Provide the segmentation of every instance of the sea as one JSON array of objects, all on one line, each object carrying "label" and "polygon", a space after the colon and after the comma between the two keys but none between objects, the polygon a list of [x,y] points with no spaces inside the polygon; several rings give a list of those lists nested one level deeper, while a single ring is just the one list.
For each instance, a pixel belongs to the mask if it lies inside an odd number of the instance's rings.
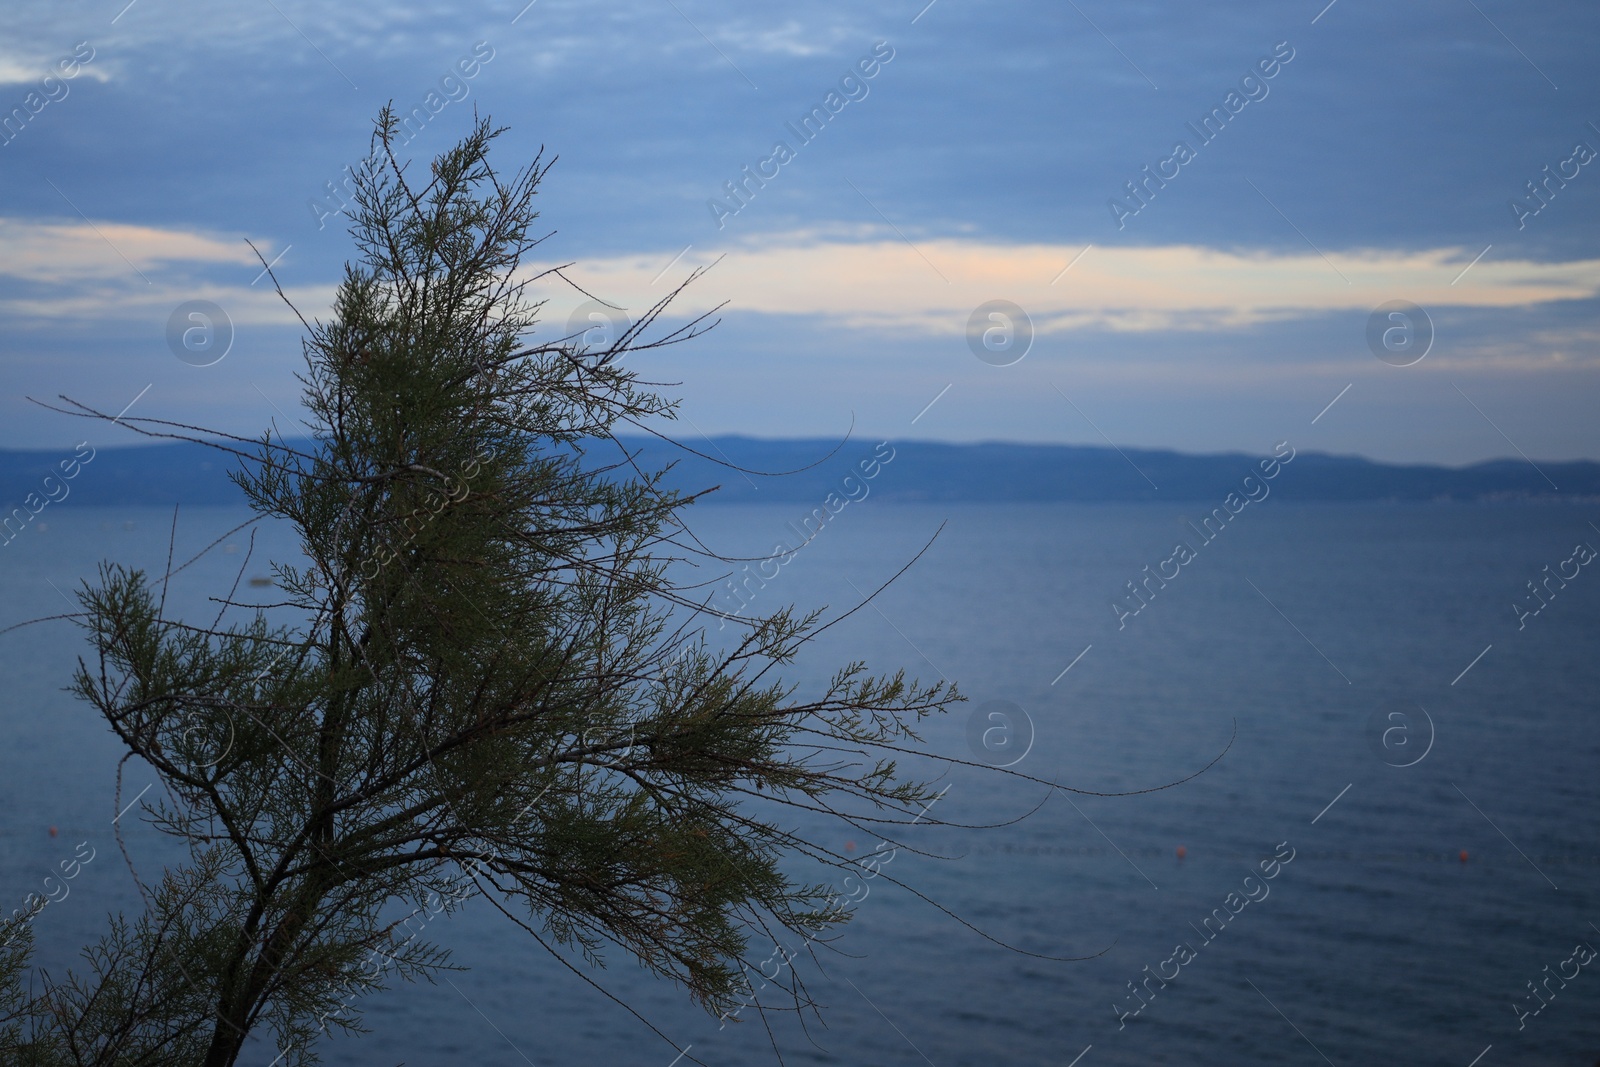
[{"label": "sea", "polygon": [[[914,825],[853,824],[802,812],[782,816],[853,872],[794,864],[795,876],[838,886],[852,919],[826,941],[753,936],[747,957],[753,1001],[728,1020],[709,1015],[613,945],[598,964],[553,955],[479,896],[426,928],[459,969],[358,1000],[367,1034],[330,1036],[317,1049],[327,1065],[1051,1065],[1582,1065],[1600,1064],[1600,563],[1600,505],[1253,503],[1218,532],[1198,529],[1199,507],[1174,504],[897,504],[867,496],[743,589],[746,614],[793,605],[839,619],[779,673],[803,700],[847,662],[956,685],[967,701],[921,727],[921,752],[901,765],[941,791]],[[0,657],[0,915],[36,891],[52,899],[34,921],[41,972],[59,980],[115,912],[140,906],[135,877],[151,883],[178,853],[149,822],[155,779],[65,687],[87,647],[72,597],[106,560],[160,573],[216,546],[170,581],[167,613],[209,623],[229,600],[271,602],[270,561],[296,558],[295,535],[233,508],[92,508],[59,504],[0,552],[0,630]],[[727,558],[792,549],[804,505],[695,505],[686,516],[695,536]],[[705,559],[688,575],[727,608],[729,565]],[[279,1053],[265,1034],[239,1062],[269,1067]],[[784,988],[798,976],[819,1010],[798,1014]]]}]

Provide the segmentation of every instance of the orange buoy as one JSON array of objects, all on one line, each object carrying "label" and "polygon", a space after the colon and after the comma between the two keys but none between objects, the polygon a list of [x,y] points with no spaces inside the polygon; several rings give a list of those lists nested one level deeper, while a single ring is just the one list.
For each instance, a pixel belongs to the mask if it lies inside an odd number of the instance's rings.
[{"label": "orange buoy", "polygon": [[58,836],[58,828],[52,824],[48,829],[49,836],[53,838]]},{"label": "orange buoy", "polygon": [[1467,850],[1463,849],[1459,851],[1459,860],[1462,864],[1468,862],[1469,854]]},{"label": "orange buoy", "polygon": [[851,841],[847,841],[845,847],[847,852],[854,852],[856,848],[855,842]]},{"label": "orange buoy", "polygon": [[1186,846],[1179,845],[1176,849],[1176,855],[1179,860],[1183,860],[1186,856]]}]

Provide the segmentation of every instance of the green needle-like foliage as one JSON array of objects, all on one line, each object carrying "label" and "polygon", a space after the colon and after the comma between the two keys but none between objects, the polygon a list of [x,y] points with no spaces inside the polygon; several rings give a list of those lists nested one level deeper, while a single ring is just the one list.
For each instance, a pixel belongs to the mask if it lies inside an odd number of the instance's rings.
[{"label": "green needle-like foliage", "polygon": [[361,177],[352,224],[360,261],[348,267],[328,323],[308,324],[303,382],[317,447],[298,451],[266,436],[236,478],[258,514],[297,530],[305,561],[275,570],[297,624],[192,625],[165,615],[164,582],[111,564],[81,594],[92,655],[80,663],[73,689],[161,779],[154,823],[189,845],[190,862],[167,870],[135,920],[116,920],[80,975],[24,992],[27,930],[0,949],[0,1056],[6,1063],[229,1066],[258,1028],[284,1052],[281,1064],[309,1063],[323,1031],[360,1028],[352,1000],[394,978],[426,977],[448,962],[412,925],[482,894],[536,940],[596,959],[618,945],[714,1013],[733,1009],[742,986],[740,962],[753,935],[783,928],[809,939],[845,917],[824,888],[787,875],[793,856],[830,857],[776,822],[783,809],[881,811],[903,824],[934,796],[926,785],[901,778],[890,756],[957,694],[847,665],[818,696],[800,703],[773,675],[817,629],[817,618],[783,611],[752,621],[725,650],[703,642],[700,605],[668,572],[686,550],[680,497],[619,452],[613,430],[674,413],[622,357],[694,336],[705,323],[657,327],[670,296],[602,351],[570,338],[532,345],[534,274],[518,265],[532,247],[539,162],[504,181],[487,162],[496,131],[484,122],[415,181],[390,151],[396,120],[385,108],[374,135],[389,165]]}]

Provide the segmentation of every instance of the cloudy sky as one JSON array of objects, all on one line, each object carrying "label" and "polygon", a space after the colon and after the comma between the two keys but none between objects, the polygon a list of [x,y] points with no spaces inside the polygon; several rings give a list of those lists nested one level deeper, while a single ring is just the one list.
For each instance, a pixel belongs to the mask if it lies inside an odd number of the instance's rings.
[{"label": "cloudy sky", "polygon": [[[302,312],[322,316],[351,247],[336,193],[343,169],[365,156],[373,116],[387,99],[416,117],[407,155],[425,161],[468,130],[474,107],[509,129],[495,150],[507,170],[544,151],[560,157],[541,193],[546,262],[574,262],[573,279],[619,306],[641,309],[696,266],[721,260],[683,299],[686,313],[729,302],[711,336],[649,357],[649,376],[681,381],[683,434],[839,435],[956,440],[999,439],[1263,452],[1275,442],[1389,460],[1463,463],[1499,456],[1600,459],[1600,229],[1600,7],[1479,0],[1156,3],[1127,1],[790,3],[767,12],[705,0],[334,5],[288,0],[7,3],[0,17],[0,447],[55,447],[119,432],[46,413],[26,400],[64,394],[107,411],[192,421],[243,434],[298,418],[299,326],[270,293],[245,239],[261,247]],[[231,322],[231,347],[218,363],[173,355],[168,319],[195,299],[217,304]],[[561,334],[582,296],[551,289],[547,325]],[[1007,301],[1027,317],[988,318],[990,301]]]}]

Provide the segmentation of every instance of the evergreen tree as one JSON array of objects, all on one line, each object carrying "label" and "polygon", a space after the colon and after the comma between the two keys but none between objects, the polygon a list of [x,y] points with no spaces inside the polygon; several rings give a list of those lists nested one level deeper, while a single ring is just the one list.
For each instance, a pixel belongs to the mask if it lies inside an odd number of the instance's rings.
[{"label": "evergreen tree", "polygon": [[[250,1034],[271,1036],[287,1064],[310,1063],[325,1029],[360,1030],[354,999],[394,978],[426,977],[447,961],[414,931],[416,916],[447,912],[480,894],[540,943],[598,960],[605,945],[620,946],[715,1014],[733,1009],[743,982],[738,962],[758,930],[812,938],[847,916],[824,887],[785,874],[791,856],[839,862],[774,819],[784,805],[910,822],[934,793],[896,770],[895,750],[915,744],[917,721],[959,699],[954,690],[845,666],[810,700],[773,676],[821,628],[817,617],[786,610],[739,622],[738,639],[716,649],[702,638],[707,608],[668,570],[695,547],[679,514],[690,502],[622,452],[613,431],[673,416],[674,407],[623,356],[695,337],[708,323],[658,324],[671,295],[600,351],[571,338],[532,343],[537,310],[521,260],[533,248],[540,161],[504,181],[487,161],[497,131],[485,122],[433,162],[424,185],[395,158],[396,117],[385,108],[373,134],[387,166],[358,176],[352,229],[360,255],[339,286],[330,322],[307,323],[303,384],[316,446],[297,449],[271,437],[224,446],[249,459],[235,476],[260,518],[292,524],[305,559],[273,567],[297,623],[192,624],[165,614],[165,580],[109,563],[80,594],[91,649],[72,685],[164,786],[148,818],[189,846],[189,862],[169,868],[134,919],[116,918],[80,973],[31,993],[23,988],[31,931],[0,929],[0,1059],[17,1064],[234,1064]],[[148,420],[146,432],[183,437],[191,430]]]}]

